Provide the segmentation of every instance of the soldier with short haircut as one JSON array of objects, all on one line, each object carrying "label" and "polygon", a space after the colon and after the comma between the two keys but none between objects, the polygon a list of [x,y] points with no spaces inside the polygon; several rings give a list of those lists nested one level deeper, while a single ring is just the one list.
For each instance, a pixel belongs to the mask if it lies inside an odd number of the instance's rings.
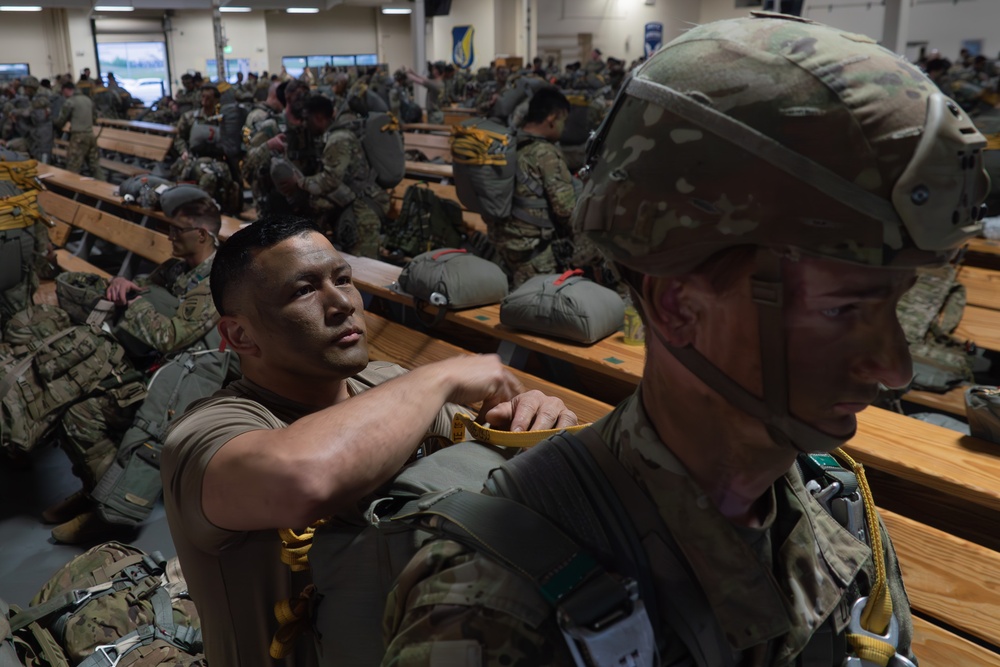
[{"label": "soldier with short haircut", "polygon": [[511,218],[489,224],[489,236],[497,251],[500,265],[508,275],[514,289],[536,274],[555,273],[559,266],[553,252],[553,240],[570,238],[569,219],[576,202],[573,180],[561,151],[555,144],[561,135],[570,109],[569,101],[555,88],[543,88],[534,94],[530,102],[524,124],[518,133],[517,167]]},{"label": "soldier with short haircut", "polygon": [[[658,51],[626,82],[590,150],[588,178],[572,222],[604,251],[631,287],[646,324],[646,366],[637,392],[589,429],[542,444],[493,471],[484,492],[529,506],[550,521],[489,540],[489,551],[448,540],[425,545],[399,577],[385,613],[388,650],[382,665],[665,665],[748,666],[913,665],[913,623],[897,560],[859,468],[838,448],[856,435],[857,417],[885,387],[903,387],[913,372],[895,305],[914,282],[915,267],[946,262],[980,227],[989,180],[982,166],[986,141],[963,112],[911,64],[867,38],[796,18],[769,14],[696,26]],[[446,534],[481,533],[472,518]],[[499,511],[490,525],[508,525]]]},{"label": "soldier with short haircut", "polygon": [[178,113],[182,115],[198,107],[200,100],[200,95],[195,83],[194,78],[190,73],[185,73],[181,77],[182,90],[176,93],[173,97],[178,106]]},{"label": "soldier with short haircut", "polygon": [[52,123],[59,133],[66,123],[70,122],[70,138],[67,153],[66,169],[79,174],[85,161],[92,176],[98,180],[105,180],[105,173],[100,164],[100,158],[95,137],[93,133],[93,126],[97,118],[96,109],[92,100],[75,86],[72,82],[67,82],[62,85],[61,91],[65,99],[59,115]]}]

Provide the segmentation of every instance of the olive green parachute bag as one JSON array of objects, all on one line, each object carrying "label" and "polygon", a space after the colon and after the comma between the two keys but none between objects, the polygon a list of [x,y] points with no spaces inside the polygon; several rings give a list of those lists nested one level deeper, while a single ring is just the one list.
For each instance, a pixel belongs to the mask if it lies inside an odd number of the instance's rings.
[{"label": "olive green parachute bag", "polygon": [[15,630],[27,622],[35,622],[50,630],[72,664],[81,667],[123,667],[140,663],[145,667],[156,665],[173,665],[179,667],[204,667],[200,623],[194,603],[190,599],[176,558],[168,562],[157,552],[148,555],[136,548],[115,542],[109,542],[93,548],[69,562],[53,575],[12,625]]}]

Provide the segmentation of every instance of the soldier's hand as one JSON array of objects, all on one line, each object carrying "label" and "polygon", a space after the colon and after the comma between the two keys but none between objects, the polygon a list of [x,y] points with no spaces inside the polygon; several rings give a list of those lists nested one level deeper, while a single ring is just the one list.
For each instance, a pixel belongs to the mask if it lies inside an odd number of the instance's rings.
[{"label": "soldier's hand", "polygon": [[509,401],[498,404],[487,412],[481,412],[482,421],[489,423],[492,428],[513,431],[541,430],[555,428],[564,428],[578,424],[577,415],[567,408],[561,399],[547,395],[538,390],[531,390],[515,396]]},{"label": "soldier's hand", "polygon": [[285,133],[280,133],[266,142],[269,149],[273,151],[284,153],[287,147],[287,139]]},{"label": "soldier's hand", "polygon": [[139,286],[133,282],[125,278],[119,276],[112,279],[106,291],[106,298],[117,305],[124,306],[129,304],[129,300],[128,296],[129,292],[137,292],[141,290]]},{"label": "soldier's hand", "polygon": [[496,354],[457,357],[438,363],[438,370],[443,373],[443,380],[450,389],[448,400],[453,403],[467,405],[478,402],[482,402],[481,414],[484,414],[501,403],[509,401],[524,390],[520,382],[500,360]]}]

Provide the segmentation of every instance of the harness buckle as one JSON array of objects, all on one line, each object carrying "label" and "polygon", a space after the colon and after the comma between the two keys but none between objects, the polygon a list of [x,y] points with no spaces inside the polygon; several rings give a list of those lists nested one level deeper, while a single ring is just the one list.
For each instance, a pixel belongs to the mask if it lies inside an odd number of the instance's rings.
[{"label": "harness buckle", "polygon": [[[849,634],[858,635],[884,642],[892,646],[894,650],[898,649],[899,643],[899,627],[897,618],[894,613],[891,617],[885,635],[880,635],[865,629],[861,624],[861,616],[868,600],[868,596],[861,596],[853,605],[851,611],[851,617],[845,632]],[[875,663],[865,660],[856,656],[847,656],[842,664],[842,667],[879,667]],[[897,652],[892,659],[887,667],[915,667],[911,661]]]},{"label": "harness buckle", "polygon": [[99,653],[107,663],[107,667],[115,667],[121,659],[123,655],[113,643],[108,645],[100,645],[94,648],[94,653]]},{"label": "harness buckle", "polygon": [[[656,662],[656,646],[654,633],[644,603],[639,599],[637,583],[632,579],[617,583],[625,588],[624,604],[616,604],[600,613],[599,617],[585,624],[576,623],[567,609],[567,605],[572,606],[572,596],[557,608],[557,622],[576,664],[592,667],[653,667]],[[577,593],[583,593],[583,598],[596,599],[584,592],[586,585]],[[601,581],[593,582],[600,586]]]}]

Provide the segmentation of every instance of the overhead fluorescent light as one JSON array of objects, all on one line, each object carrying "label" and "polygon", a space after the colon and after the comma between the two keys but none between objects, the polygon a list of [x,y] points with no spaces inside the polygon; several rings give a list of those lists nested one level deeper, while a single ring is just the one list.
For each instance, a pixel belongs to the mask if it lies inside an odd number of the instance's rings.
[{"label": "overhead fluorescent light", "polygon": [[0,8],[0,12],[38,12],[42,10],[42,6],[10,6],[2,5]]},{"label": "overhead fluorescent light", "polygon": [[383,7],[382,7],[381,12],[382,14],[391,15],[408,15],[412,13],[412,8]]},{"label": "overhead fluorescent light", "polygon": [[99,5],[94,7],[94,11],[101,12],[130,12],[134,11],[134,8],[130,6],[118,5]]},{"label": "overhead fluorescent light", "polygon": [[219,8],[220,12],[227,13],[244,13],[251,12],[252,9],[249,7],[235,6],[224,6]]},{"label": "overhead fluorescent light", "polygon": [[292,7],[286,9],[286,13],[295,14],[314,14],[319,12],[318,8]]}]

